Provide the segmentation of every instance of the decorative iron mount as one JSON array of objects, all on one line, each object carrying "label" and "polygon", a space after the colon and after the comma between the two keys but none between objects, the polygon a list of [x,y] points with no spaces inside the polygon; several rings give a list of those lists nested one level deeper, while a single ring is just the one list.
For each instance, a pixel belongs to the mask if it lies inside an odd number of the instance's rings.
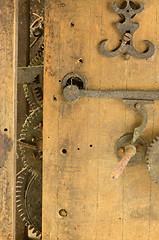
[{"label": "decorative iron mount", "polygon": [[134,48],[133,43],[133,36],[135,32],[139,27],[139,25],[140,24],[131,22],[131,20],[136,14],[140,13],[144,10],[144,6],[142,2],[141,5],[138,9],[137,7],[132,1],[128,0],[127,0],[125,1],[124,1],[121,7],[124,6],[124,8],[118,8],[116,3],[115,2],[113,8],[116,13],[118,13],[123,19],[124,17],[124,21],[116,23],[116,26],[120,32],[122,36],[122,39],[121,44],[118,48],[111,51],[106,50],[105,45],[107,41],[107,40],[102,41],[100,44],[100,49],[101,53],[107,57],[115,57],[123,54],[125,59],[126,60],[127,60],[132,56],[143,59],[147,59],[151,57],[154,54],[155,48],[153,44],[150,41],[146,40],[145,41],[148,45],[148,46],[147,50],[142,53],[139,52]]}]

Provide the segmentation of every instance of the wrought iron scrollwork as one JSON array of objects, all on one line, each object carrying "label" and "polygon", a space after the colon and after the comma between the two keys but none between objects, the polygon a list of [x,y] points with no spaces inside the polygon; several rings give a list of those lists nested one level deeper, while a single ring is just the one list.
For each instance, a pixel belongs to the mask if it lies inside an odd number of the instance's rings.
[{"label": "wrought iron scrollwork", "polygon": [[144,6],[142,2],[139,8],[132,2],[133,1],[127,0],[123,2],[123,4],[124,8],[119,8],[115,2],[113,8],[116,13],[118,13],[120,17],[121,16],[123,21],[121,22],[117,22],[116,25],[122,36],[122,40],[120,46],[112,51],[108,51],[106,48],[105,43],[106,45],[107,40],[102,41],[100,44],[100,50],[102,54],[108,57],[115,57],[120,55],[124,55],[125,59],[128,60],[130,56],[134,56],[138,58],[144,59],[148,59],[149,58],[154,54],[155,48],[153,44],[150,41],[146,40],[144,41],[146,42],[148,46],[146,50],[142,53],[139,52],[134,48],[133,43],[133,36],[135,32],[139,27],[139,24],[137,23],[132,22],[131,20],[136,14],[140,13],[144,10]]}]

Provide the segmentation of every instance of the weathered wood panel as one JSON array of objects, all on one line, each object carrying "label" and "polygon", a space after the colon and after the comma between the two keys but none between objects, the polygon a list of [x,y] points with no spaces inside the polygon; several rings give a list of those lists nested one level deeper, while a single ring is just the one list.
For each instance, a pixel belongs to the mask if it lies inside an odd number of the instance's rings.
[{"label": "weathered wood panel", "polygon": [[14,235],[15,203],[15,169],[16,147],[15,141],[16,137],[16,83],[16,77],[17,55],[17,1],[1,0],[0,17],[0,68],[1,72],[0,83],[0,116],[1,114],[0,123],[0,224],[0,240],[14,239]]},{"label": "weathered wood panel", "polygon": [[[158,238],[159,231],[157,225],[159,204],[158,200],[159,189],[151,181],[148,174],[145,159],[141,164],[127,167],[126,171],[119,179],[114,181],[110,177],[112,171],[118,162],[114,153],[114,145],[118,138],[128,132],[132,132],[142,119],[130,107],[123,104],[121,100],[93,99],[83,99],[70,103],[66,101],[62,95],[61,82],[66,73],[75,72],[84,76],[87,80],[88,89],[126,89],[151,90],[158,88],[158,48],[159,40],[157,28],[158,20],[157,1],[142,0],[146,8],[143,13],[135,16],[134,21],[139,22],[141,26],[134,36],[134,44],[139,51],[144,50],[145,46],[143,40],[147,39],[153,42],[157,48],[153,57],[147,60],[143,60],[131,57],[129,61],[125,61],[120,57],[110,59],[101,55],[98,49],[99,42],[104,39],[109,39],[107,48],[112,49],[118,45],[120,35],[114,24],[120,18],[112,9],[114,1],[89,0],[85,1],[68,0],[58,1],[47,0],[45,22],[45,70],[44,93],[44,152],[43,175],[43,239],[60,240],[77,239],[82,240],[103,240],[135,240],[139,239],[148,240],[153,240]],[[142,135],[148,144],[158,132],[158,115],[159,103],[155,102],[154,106],[146,106],[148,111],[149,119],[147,126]],[[62,217],[58,214],[60,209],[67,209],[67,217]],[[67,150],[66,154],[60,153],[63,148]],[[118,4],[123,1],[117,1]],[[80,57],[83,61],[79,61]]]}]

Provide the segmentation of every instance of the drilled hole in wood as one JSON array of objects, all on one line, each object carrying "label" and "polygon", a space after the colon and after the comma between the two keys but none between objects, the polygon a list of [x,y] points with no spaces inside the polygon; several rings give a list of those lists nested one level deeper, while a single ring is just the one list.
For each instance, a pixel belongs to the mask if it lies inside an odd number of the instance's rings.
[{"label": "drilled hole in wood", "polygon": [[83,63],[83,59],[81,57],[78,61],[81,63]]},{"label": "drilled hole in wood", "polygon": [[63,149],[61,150],[62,154],[66,155],[67,154],[67,150],[65,149]]},{"label": "drilled hole in wood", "polygon": [[57,100],[56,96],[53,96],[53,101],[57,101]]},{"label": "drilled hole in wood", "polygon": [[80,148],[77,148],[77,150],[80,150]]},{"label": "drilled hole in wood", "polygon": [[71,29],[72,28],[76,25],[75,24],[71,22],[70,25]]},{"label": "drilled hole in wood", "polygon": [[61,83],[61,80],[58,81]]},{"label": "drilled hole in wood", "polygon": [[65,209],[61,209],[59,212],[59,215],[63,217],[66,217],[67,215],[67,211]]},{"label": "drilled hole in wood", "polygon": [[94,146],[91,144],[90,147],[91,148]]},{"label": "drilled hole in wood", "polygon": [[6,128],[4,128],[4,131],[8,131],[8,129]]}]

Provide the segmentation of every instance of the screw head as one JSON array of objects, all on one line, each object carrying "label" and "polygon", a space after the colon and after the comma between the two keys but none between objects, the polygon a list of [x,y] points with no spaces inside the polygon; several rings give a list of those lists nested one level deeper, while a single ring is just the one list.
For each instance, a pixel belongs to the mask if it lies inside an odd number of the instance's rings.
[{"label": "screw head", "polygon": [[131,33],[125,33],[123,39],[125,42],[129,42],[131,39]]},{"label": "screw head", "polygon": [[140,108],[140,104],[138,103],[136,103],[135,106],[136,109],[139,109]]},{"label": "screw head", "polygon": [[129,53],[125,53],[124,55],[124,59],[127,60],[129,60],[130,56],[130,54]]}]

